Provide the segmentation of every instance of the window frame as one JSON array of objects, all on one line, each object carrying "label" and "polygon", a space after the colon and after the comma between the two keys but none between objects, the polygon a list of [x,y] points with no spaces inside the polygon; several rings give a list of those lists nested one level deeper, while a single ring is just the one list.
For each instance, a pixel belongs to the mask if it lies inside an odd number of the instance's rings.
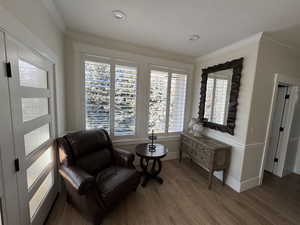
[{"label": "window frame", "polygon": [[[161,133],[155,133],[156,136],[175,136],[179,135],[185,130],[186,120],[187,122],[188,106],[188,93],[189,81],[190,73],[187,71],[163,66],[151,65],[149,67],[149,93],[147,109],[148,116],[147,117],[147,124],[146,131],[147,135],[151,134],[152,133],[148,131],[149,127],[150,115],[150,111],[149,104],[150,100],[151,80],[151,71],[156,71],[167,72],[168,74],[167,98],[166,117],[165,132]],[[184,110],[183,127],[183,131],[179,132],[169,132],[169,121],[170,109],[171,91],[171,87],[172,75],[175,74],[182,75],[186,76],[186,82],[185,99]]]},{"label": "window frame", "polygon": [[[110,57],[101,56],[83,55],[81,59],[81,68],[82,68],[81,72],[83,75],[82,83],[83,95],[83,110],[82,121],[85,130],[86,128],[86,102],[85,79],[85,61],[89,61],[101,63],[105,63],[110,65],[110,113],[109,117],[110,121],[109,120],[110,130],[109,135],[113,140],[118,139],[129,139],[137,137],[138,129],[137,121],[138,115],[138,101],[139,79],[139,65],[134,62],[116,58]],[[134,134],[132,135],[115,136],[114,132],[115,124],[115,119],[114,121],[115,115],[114,116],[115,108],[115,78],[116,76],[115,69],[117,65],[122,66],[135,67],[137,72],[136,75],[136,80],[135,103],[135,127]]]}]

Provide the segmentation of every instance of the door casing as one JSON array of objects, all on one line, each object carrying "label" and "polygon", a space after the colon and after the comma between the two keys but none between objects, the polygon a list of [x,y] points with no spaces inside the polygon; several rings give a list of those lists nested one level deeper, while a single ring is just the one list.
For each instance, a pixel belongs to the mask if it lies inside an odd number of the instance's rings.
[{"label": "door casing", "polygon": [[271,102],[271,106],[269,114],[266,136],[264,143],[262,159],[260,168],[259,179],[259,185],[261,185],[263,181],[264,171],[265,166],[267,158],[267,150],[269,145],[270,139],[273,116],[275,108],[276,100],[278,89],[278,85],[281,83],[288,85],[290,89],[290,102],[287,108],[287,115],[285,129],[282,142],[282,150],[280,154],[280,158],[282,159],[282,163],[278,163],[278,170],[280,174],[283,174],[284,168],[284,163],[286,158],[287,152],[288,142],[290,137],[290,133],[292,122],[294,115],[296,102],[298,101],[299,92],[300,84],[300,79],[292,76],[280,74],[275,74],[274,79],[273,92]]}]

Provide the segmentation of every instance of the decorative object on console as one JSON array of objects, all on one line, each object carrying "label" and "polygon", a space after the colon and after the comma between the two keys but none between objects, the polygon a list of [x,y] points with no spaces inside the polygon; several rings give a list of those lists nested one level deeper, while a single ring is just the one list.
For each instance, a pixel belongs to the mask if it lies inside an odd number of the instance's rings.
[{"label": "decorative object on console", "polygon": [[230,162],[230,158],[231,146],[228,145],[208,137],[204,136],[198,137],[194,137],[189,134],[183,133],[181,135],[180,155],[179,160],[182,161],[183,152],[187,155],[197,164],[209,172],[209,179],[208,188],[210,189],[212,184],[212,180],[214,171],[223,171],[223,185],[225,184],[226,178],[228,171]]},{"label": "decorative object on console", "polygon": [[243,64],[243,58],[242,58],[214,66],[203,69],[201,84],[200,96],[199,115],[199,119],[203,122],[203,126],[206,127],[228,133],[234,135],[236,117],[238,102],[238,98],[240,85],[240,81],[242,72]]},{"label": "decorative object on console", "polygon": [[154,135],[154,131],[152,129],[152,133],[151,136],[147,137],[151,140],[151,144],[148,145],[149,151],[151,152],[155,152],[156,150],[156,145],[154,144],[154,140],[157,140],[157,136]]},{"label": "decorative object on console", "polygon": [[202,135],[201,132],[203,131],[203,127],[202,122],[198,119],[196,118],[192,118],[189,123],[188,126],[188,133],[196,137],[200,137]]}]

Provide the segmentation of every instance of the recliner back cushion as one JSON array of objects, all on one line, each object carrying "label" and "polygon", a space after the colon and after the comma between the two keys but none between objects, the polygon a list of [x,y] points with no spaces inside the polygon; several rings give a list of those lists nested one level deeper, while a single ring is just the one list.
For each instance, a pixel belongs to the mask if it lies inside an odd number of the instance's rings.
[{"label": "recliner back cushion", "polygon": [[102,129],[97,129],[99,130],[87,130],[69,134],[64,137],[68,140],[68,141],[72,149],[74,155],[76,159],[78,159],[89,154],[100,150],[106,148],[111,148],[111,143],[105,133]]},{"label": "recliner back cushion", "polygon": [[75,164],[87,172],[91,174],[97,174],[101,170],[106,168],[111,165],[112,161],[112,145],[109,137],[103,129],[96,129],[94,130],[86,130],[68,134],[64,137],[67,141],[71,149]]},{"label": "recliner back cushion", "polygon": [[112,157],[111,152],[109,149],[105,148],[95,152],[91,153],[80,158],[76,160],[76,165],[92,175],[95,175],[102,170],[110,166],[112,161]]}]

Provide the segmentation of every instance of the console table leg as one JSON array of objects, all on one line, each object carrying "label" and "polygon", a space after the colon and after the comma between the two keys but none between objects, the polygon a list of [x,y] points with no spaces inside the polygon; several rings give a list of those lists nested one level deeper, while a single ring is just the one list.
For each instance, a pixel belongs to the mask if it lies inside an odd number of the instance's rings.
[{"label": "console table leg", "polygon": [[210,170],[209,175],[208,189],[211,189],[213,176],[213,170]]},{"label": "console table leg", "polygon": [[223,169],[223,178],[222,183],[224,187],[226,181],[227,175],[227,169]]},{"label": "console table leg", "polygon": [[182,160],[182,149],[183,147],[181,143],[179,151],[179,162],[183,161]]}]

